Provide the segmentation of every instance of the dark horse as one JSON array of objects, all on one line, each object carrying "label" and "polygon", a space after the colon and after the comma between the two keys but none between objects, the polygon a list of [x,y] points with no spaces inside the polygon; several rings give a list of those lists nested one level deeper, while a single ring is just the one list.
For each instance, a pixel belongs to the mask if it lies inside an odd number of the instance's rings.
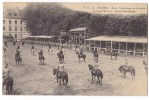
[{"label": "dark horse", "polygon": [[40,62],[39,64],[44,64],[44,62],[45,58],[43,54],[37,53],[39,54],[39,58]]},{"label": "dark horse", "polygon": [[3,79],[3,90],[5,85],[6,87],[6,95],[12,94],[13,84],[13,78],[9,76],[5,76]]},{"label": "dark horse", "polygon": [[61,78],[63,82],[63,85],[67,85],[68,81],[68,74],[66,72],[62,71],[60,71],[62,72],[58,71],[58,69],[53,69],[53,75],[56,75],[57,79],[57,84],[58,82],[58,78],[61,86]]},{"label": "dark horse", "polygon": [[111,55],[111,60],[113,55],[114,56],[115,56],[116,61],[117,60],[118,52],[115,50],[113,50],[110,55]]},{"label": "dark horse", "polygon": [[57,53],[58,59],[59,57],[59,63],[60,61],[64,62],[64,57],[63,53],[59,53],[61,52]]},{"label": "dark horse", "polygon": [[16,65],[20,65],[22,63],[22,59],[20,55],[21,54],[16,53],[15,56]]},{"label": "dark horse", "polygon": [[123,75],[125,78],[126,76],[126,72],[130,72],[132,77],[132,80],[135,79],[135,68],[133,66],[129,66],[123,65],[119,67],[119,71],[124,74]]},{"label": "dark horse", "polygon": [[95,76],[97,76],[98,80],[100,85],[102,86],[103,73],[102,72],[100,69],[94,69],[94,67],[90,64],[88,64],[89,70],[91,71],[92,77],[92,84],[93,82],[93,78],[95,81]]},{"label": "dark horse", "polygon": [[84,61],[85,63],[86,55],[87,54],[81,54],[78,52],[77,52],[79,60],[80,63],[80,59],[81,57]]}]

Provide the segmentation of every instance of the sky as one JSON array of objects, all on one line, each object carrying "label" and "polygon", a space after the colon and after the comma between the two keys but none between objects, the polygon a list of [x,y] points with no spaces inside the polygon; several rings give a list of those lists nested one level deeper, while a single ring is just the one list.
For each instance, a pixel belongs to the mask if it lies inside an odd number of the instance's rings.
[{"label": "sky", "polygon": [[[113,4],[105,3],[84,3],[86,2],[82,3],[62,3],[61,1],[61,4],[65,7],[75,10],[79,11],[83,11],[92,13],[105,14],[116,14],[114,13],[119,14],[147,14],[147,4],[143,3],[145,4],[142,3],[141,5],[141,3],[139,4],[136,3],[132,4],[117,3]],[[23,9],[25,6],[26,8],[27,2],[12,2],[14,3],[9,2],[8,4],[8,2],[6,3],[7,2],[3,3],[3,7],[6,8],[17,8],[15,7],[22,9]]]}]

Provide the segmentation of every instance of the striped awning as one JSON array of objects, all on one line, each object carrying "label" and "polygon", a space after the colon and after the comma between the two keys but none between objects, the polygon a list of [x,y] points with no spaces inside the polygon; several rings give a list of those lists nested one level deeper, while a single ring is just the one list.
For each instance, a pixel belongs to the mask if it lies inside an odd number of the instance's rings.
[{"label": "striped awning", "polygon": [[84,31],[86,30],[86,27],[80,27],[78,28],[77,28],[69,30],[71,32]]},{"label": "striped awning", "polygon": [[43,36],[27,36],[27,38],[52,38],[52,36],[45,36],[41,35]]},{"label": "striped awning", "polygon": [[118,42],[122,42],[135,43],[147,43],[147,37],[143,37],[139,36],[141,37],[137,36],[97,36],[99,37],[95,37],[91,38],[85,40],[90,41],[107,41]]}]

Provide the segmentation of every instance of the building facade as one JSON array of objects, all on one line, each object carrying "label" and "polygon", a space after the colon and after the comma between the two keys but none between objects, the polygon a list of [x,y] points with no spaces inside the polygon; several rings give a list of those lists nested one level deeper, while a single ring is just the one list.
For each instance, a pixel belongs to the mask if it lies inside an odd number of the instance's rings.
[{"label": "building facade", "polygon": [[29,34],[26,29],[26,25],[25,21],[21,20],[20,14],[20,10],[16,8],[14,9],[4,9],[3,16],[3,36],[6,41],[6,39],[8,40],[9,38],[13,38],[15,40],[20,40],[26,38],[28,35]]}]

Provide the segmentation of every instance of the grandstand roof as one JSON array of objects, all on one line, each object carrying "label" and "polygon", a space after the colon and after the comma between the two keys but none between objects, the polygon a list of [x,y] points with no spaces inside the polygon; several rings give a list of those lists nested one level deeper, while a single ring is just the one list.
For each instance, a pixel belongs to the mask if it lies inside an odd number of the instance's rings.
[{"label": "grandstand roof", "polygon": [[92,41],[106,41],[119,42],[123,42],[136,43],[147,43],[147,37],[135,36],[97,36],[99,37],[95,37],[87,39],[85,40]]}]

